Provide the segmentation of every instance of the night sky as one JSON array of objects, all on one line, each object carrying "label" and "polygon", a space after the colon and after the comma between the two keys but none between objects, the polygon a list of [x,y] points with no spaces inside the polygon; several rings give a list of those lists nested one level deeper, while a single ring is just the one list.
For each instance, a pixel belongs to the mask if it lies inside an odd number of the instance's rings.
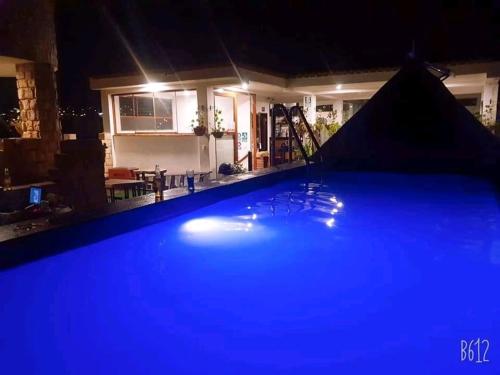
[{"label": "night sky", "polygon": [[118,33],[121,33],[142,64],[148,69],[177,70],[200,66],[228,64],[228,54],[235,63],[262,68],[284,74],[294,74],[341,69],[353,69],[395,66],[400,65],[415,39],[417,53],[426,60],[443,62],[452,61],[500,59],[500,0],[482,2],[462,1],[329,1],[217,1],[182,0],[173,1],[147,0],[65,1],[57,2],[57,26],[60,69],[59,74],[59,88],[62,105],[85,106],[98,104],[97,95],[88,91],[88,77],[94,75],[133,73],[139,71]]}]

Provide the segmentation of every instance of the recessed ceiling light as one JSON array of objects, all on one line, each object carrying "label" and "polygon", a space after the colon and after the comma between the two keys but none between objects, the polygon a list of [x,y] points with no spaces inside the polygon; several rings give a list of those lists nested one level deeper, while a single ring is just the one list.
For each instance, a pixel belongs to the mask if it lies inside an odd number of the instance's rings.
[{"label": "recessed ceiling light", "polygon": [[150,82],[145,85],[144,86],[144,91],[151,92],[156,92],[161,91],[166,89],[166,87],[164,84],[157,82]]}]

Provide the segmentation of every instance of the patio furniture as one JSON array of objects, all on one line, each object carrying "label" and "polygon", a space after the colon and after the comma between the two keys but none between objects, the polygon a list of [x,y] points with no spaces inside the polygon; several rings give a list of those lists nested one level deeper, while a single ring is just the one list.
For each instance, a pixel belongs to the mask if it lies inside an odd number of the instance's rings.
[{"label": "patio furniture", "polygon": [[136,179],[135,170],[137,170],[137,168],[122,167],[116,167],[112,168],[108,168],[108,178],[113,179],[132,179],[130,180]]},{"label": "patio furniture", "polygon": [[[138,169],[134,170],[134,172],[136,180],[141,180],[145,182],[146,184],[146,189],[149,191],[153,191],[153,185],[156,172],[154,169]],[[165,169],[161,169],[160,172],[162,183],[163,188],[168,188],[168,186],[166,182],[166,174],[167,170]]]},{"label": "patio furniture", "polygon": [[143,181],[134,180],[126,179],[109,179],[105,181],[105,187],[107,192],[109,192],[108,197],[111,202],[115,202],[118,199],[122,199],[116,196],[116,191],[124,191],[124,199],[129,199],[130,197],[134,197],[146,194],[146,183]]},{"label": "patio furniture", "polygon": [[[167,181],[169,181],[168,187],[169,189],[174,188],[181,187],[185,187],[186,181],[186,172],[177,171],[171,172],[173,171],[167,171]],[[194,171],[194,176],[198,178],[198,183],[202,183],[206,182],[207,178],[211,172],[209,171]]]}]

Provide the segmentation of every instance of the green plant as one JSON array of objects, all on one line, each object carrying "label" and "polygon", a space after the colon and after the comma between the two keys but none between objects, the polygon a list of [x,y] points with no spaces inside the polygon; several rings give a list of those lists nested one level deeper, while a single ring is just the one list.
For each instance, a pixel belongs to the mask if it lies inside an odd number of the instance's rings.
[{"label": "green plant", "polygon": [[330,124],[326,124],[325,127],[326,130],[329,138],[339,130],[341,126],[339,123],[335,122],[334,122]]},{"label": "green plant", "polygon": [[219,166],[218,173],[225,175],[230,175],[244,173],[246,172],[246,169],[239,163],[233,163],[235,164],[227,163],[223,163]]},{"label": "green plant", "polygon": [[214,113],[214,126],[212,129],[211,133],[214,137],[219,138],[222,136],[226,129],[222,126],[223,120],[222,115],[222,111],[219,109],[215,108]]},{"label": "green plant", "polygon": [[195,116],[191,121],[191,127],[194,128],[192,129],[205,127],[205,112],[202,107],[195,112]]}]

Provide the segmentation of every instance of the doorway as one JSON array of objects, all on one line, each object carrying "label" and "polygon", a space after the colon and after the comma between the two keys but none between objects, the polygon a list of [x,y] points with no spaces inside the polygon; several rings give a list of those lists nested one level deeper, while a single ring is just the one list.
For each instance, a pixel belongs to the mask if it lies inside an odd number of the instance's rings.
[{"label": "doorway", "polygon": [[216,171],[218,172],[219,166],[223,163],[235,163],[237,160],[237,136],[238,132],[237,121],[237,114],[236,99],[234,93],[216,93],[214,96],[214,109],[221,111],[222,122],[220,126],[226,129],[223,137],[215,140]]}]

